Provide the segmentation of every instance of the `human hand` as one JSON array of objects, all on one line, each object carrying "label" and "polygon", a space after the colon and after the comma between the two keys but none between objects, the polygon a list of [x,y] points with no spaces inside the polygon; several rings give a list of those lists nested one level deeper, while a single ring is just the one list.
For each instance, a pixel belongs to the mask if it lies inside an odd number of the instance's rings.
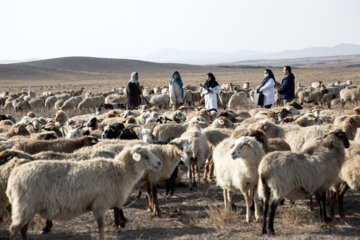
[{"label": "human hand", "polygon": [[213,93],[213,91],[209,89],[208,91],[209,93]]}]

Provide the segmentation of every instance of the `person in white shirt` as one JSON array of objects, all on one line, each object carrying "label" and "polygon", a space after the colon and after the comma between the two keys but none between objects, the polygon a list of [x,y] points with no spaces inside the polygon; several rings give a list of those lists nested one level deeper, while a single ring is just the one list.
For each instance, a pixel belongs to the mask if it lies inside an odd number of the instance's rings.
[{"label": "person in white shirt", "polygon": [[274,103],[275,101],[275,87],[276,81],[273,73],[272,70],[268,69],[265,69],[264,72],[264,81],[263,79],[261,86],[256,90],[264,95],[264,100],[263,107],[269,110]]},{"label": "person in white shirt", "polygon": [[217,95],[219,92],[219,85],[216,80],[215,76],[211,73],[208,73],[207,76],[206,82],[204,83],[202,91],[202,95],[205,95],[205,108],[209,111],[213,111],[213,110],[217,111]]}]

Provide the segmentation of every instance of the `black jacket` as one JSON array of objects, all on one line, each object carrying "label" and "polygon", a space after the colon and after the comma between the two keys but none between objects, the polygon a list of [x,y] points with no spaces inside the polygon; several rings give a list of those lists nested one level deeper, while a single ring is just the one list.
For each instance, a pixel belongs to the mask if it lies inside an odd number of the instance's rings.
[{"label": "black jacket", "polygon": [[291,99],[295,98],[295,77],[293,73],[291,73],[288,75],[282,80],[281,85],[278,90],[278,94],[279,92],[281,96],[279,97],[282,99]]},{"label": "black jacket", "polygon": [[141,92],[138,84],[131,82],[129,82],[127,86],[126,91],[128,103],[128,105],[132,105],[130,106],[136,107],[141,104]]}]

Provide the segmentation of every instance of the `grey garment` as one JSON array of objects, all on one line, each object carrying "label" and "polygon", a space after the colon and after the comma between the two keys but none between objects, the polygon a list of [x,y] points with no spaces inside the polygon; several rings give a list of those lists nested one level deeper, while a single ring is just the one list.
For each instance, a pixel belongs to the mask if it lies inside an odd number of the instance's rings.
[{"label": "grey garment", "polygon": [[180,87],[177,82],[173,82],[175,83],[170,83],[169,88],[170,103],[173,104],[179,104],[183,103],[182,92]]}]

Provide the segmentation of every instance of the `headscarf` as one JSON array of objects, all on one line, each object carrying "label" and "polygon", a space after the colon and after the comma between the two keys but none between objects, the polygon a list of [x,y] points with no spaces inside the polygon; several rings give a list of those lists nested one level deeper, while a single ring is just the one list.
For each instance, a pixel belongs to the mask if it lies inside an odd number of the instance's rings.
[{"label": "headscarf", "polygon": [[[180,73],[178,71],[174,71],[172,74],[172,78],[171,83],[172,83],[176,82],[179,86],[181,90],[181,94],[183,99],[184,97],[184,92],[182,79]],[[174,76],[175,73],[177,73],[179,77],[177,78],[179,79],[175,79]]]},{"label": "headscarf", "polygon": [[271,69],[266,69],[264,70],[268,73],[268,77],[265,77],[264,80],[263,80],[261,85],[260,88],[264,86],[268,80],[272,78],[274,81],[276,85],[276,81],[273,73]]},{"label": "headscarf", "polygon": [[129,82],[137,84],[139,84],[139,82],[140,81],[136,80],[136,78],[135,78],[138,73],[137,72],[133,72],[131,75],[131,77],[129,81]]},{"label": "headscarf", "polygon": [[209,76],[211,80],[209,82],[207,79],[203,86],[204,89],[209,90],[210,86],[212,88],[216,88],[214,87],[219,86],[218,82],[216,80],[215,75],[214,77],[213,73],[208,73],[207,75]]}]

